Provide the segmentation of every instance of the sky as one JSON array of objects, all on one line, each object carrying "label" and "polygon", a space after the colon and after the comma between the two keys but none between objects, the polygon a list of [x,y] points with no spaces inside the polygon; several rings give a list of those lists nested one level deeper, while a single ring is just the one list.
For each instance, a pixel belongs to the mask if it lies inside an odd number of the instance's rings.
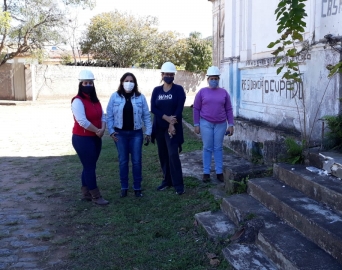
[{"label": "sky", "polygon": [[203,38],[207,37],[212,35],[212,3],[207,0],[96,0],[96,6],[92,11],[87,10],[81,11],[78,17],[81,21],[81,24],[88,23],[93,16],[103,12],[107,12],[115,10],[128,12],[134,15],[143,16],[151,15],[157,17],[159,21],[159,31],[168,31],[166,30],[176,31],[187,36],[192,32],[196,31],[201,33]]}]

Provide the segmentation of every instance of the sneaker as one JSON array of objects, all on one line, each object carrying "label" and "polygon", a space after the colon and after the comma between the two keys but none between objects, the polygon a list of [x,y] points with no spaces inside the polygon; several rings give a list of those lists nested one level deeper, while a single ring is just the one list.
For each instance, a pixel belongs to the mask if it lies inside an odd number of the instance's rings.
[{"label": "sneaker", "polygon": [[172,187],[172,185],[162,184],[161,185],[157,187],[158,192],[159,191],[162,191],[168,188]]},{"label": "sneaker", "polygon": [[202,180],[205,184],[206,183],[211,181],[210,176],[210,174],[203,174]]},{"label": "sneaker", "polygon": [[185,193],[185,190],[179,190],[181,191],[176,191],[177,196],[178,195],[181,195]]}]

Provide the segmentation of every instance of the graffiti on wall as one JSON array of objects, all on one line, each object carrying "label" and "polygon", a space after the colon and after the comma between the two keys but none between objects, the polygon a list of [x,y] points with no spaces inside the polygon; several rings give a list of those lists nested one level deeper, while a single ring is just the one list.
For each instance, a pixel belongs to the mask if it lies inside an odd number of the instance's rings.
[{"label": "graffiti on wall", "polygon": [[269,95],[275,94],[283,99],[295,99],[293,98],[303,99],[303,82],[296,82],[292,80],[288,80],[271,78],[266,78],[268,79],[263,78],[257,79],[259,80],[249,78],[247,79],[243,78],[241,81],[241,88],[243,91],[262,90],[262,94]]},{"label": "graffiti on wall", "polygon": [[[256,60],[247,60],[246,63],[246,67],[250,67],[269,66],[273,66],[276,61],[279,58],[275,57],[270,57],[272,58],[267,58]],[[306,60],[310,60],[311,58],[311,54],[301,54],[291,59],[299,63],[301,63],[305,61]],[[283,57],[279,63],[282,64],[283,64],[289,61],[289,57]]]},{"label": "graffiti on wall", "polygon": [[342,0],[322,0],[322,6],[321,17],[325,17],[332,16],[342,13]]}]

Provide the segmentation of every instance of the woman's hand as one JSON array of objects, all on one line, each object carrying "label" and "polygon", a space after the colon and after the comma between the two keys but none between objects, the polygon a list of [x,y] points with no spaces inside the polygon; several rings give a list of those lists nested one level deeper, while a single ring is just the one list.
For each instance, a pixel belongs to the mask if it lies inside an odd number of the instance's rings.
[{"label": "woman's hand", "polygon": [[232,136],[234,133],[234,127],[233,126],[229,126],[226,131],[227,132],[229,132],[229,136]]},{"label": "woman's hand", "polygon": [[110,135],[110,136],[116,143],[118,140],[118,139],[115,135],[119,133],[117,132],[115,132]]},{"label": "woman's hand", "polygon": [[104,134],[105,130],[106,129],[99,129],[96,133],[96,135],[100,138],[102,138]]},{"label": "woman's hand", "polygon": [[200,126],[195,126],[194,128],[194,132],[197,134],[201,133],[200,132]]},{"label": "woman's hand", "polygon": [[172,116],[171,114],[171,116],[163,115],[163,116],[162,118],[170,124],[176,124],[177,122],[176,116]]},{"label": "woman's hand", "polygon": [[175,134],[176,136],[176,130],[173,124],[170,124],[168,129],[168,133],[171,139]]}]

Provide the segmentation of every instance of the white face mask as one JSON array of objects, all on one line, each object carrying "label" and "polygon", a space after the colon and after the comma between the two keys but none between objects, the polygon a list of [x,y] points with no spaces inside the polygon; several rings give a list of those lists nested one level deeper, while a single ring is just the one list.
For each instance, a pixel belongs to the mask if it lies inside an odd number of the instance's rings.
[{"label": "white face mask", "polygon": [[123,85],[124,90],[128,91],[126,92],[131,92],[133,89],[135,85],[133,82],[124,82]]}]

